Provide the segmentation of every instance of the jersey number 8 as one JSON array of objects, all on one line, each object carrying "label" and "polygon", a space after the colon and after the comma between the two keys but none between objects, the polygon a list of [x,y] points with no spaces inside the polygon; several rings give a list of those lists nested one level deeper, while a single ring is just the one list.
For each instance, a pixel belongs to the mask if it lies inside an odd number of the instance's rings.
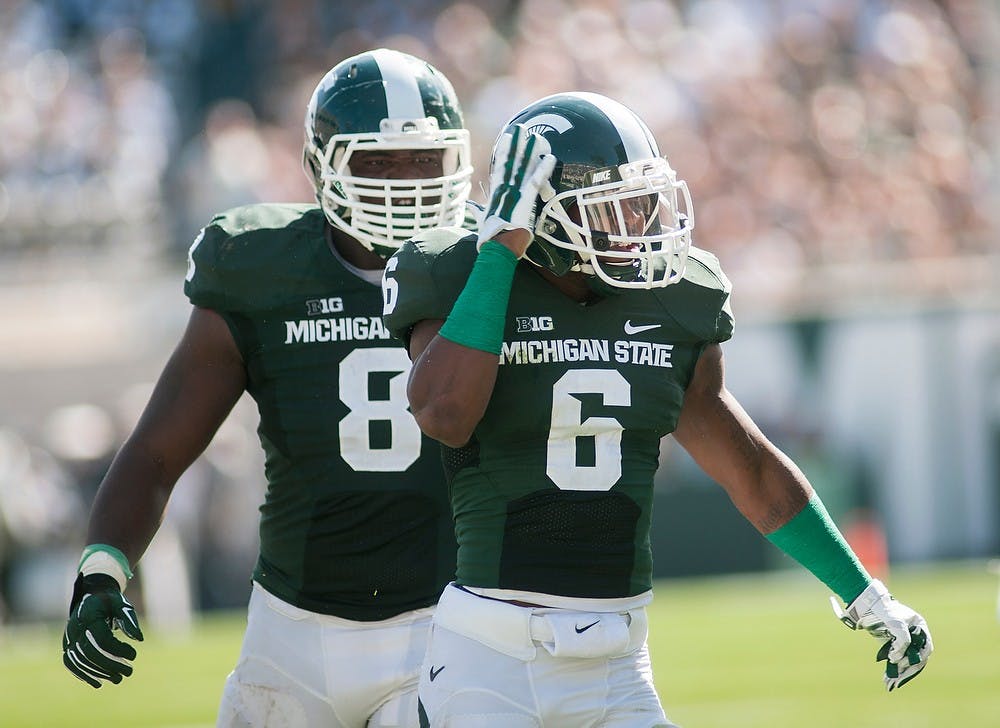
[{"label": "jersey number 8", "polygon": [[[340,398],[351,411],[341,420],[339,429],[340,453],[344,461],[356,471],[403,472],[419,458],[422,441],[420,429],[407,408],[406,384],[410,363],[405,351],[400,348],[379,347],[354,350],[343,359],[339,368],[339,386]],[[390,448],[372,448],[369,424],[374,421],[389,422],[391,442]],[[369,380],[372,373],[390,374],[388,400],[374,400],[369,398]]]}]

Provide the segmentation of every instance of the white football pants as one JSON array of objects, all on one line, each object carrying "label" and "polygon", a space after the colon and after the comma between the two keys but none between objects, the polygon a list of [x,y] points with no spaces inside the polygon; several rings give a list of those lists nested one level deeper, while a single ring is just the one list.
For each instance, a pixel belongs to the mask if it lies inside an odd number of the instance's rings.
[{"label": "white football pants", "polygon": [[417,694],[418,669],[424,654],[433,608],[421,609],[378,622],[359,622],[313,613],[288,604],[254,583],[248,609],[248,623],[238,663],[225,682],[217,723],[218,728],[319,728],[380,728],[397,727],[414,728],[418,725]]},{"label": "white football pants", "polygon": [[506,602],[480,597],[450,585],[445,589],[434,616],[428,649],[420,674],[419,692],[422,724],[438,728],[628,728],[677,727],[667,719],[655,691],[646,640],[648,625],[643,607],[619,614],[521,607]]}]

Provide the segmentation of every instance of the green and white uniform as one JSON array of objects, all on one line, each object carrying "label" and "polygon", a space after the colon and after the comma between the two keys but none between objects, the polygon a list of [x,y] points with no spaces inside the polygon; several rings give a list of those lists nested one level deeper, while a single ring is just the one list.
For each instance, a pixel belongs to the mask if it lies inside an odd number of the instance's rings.
[{"label": "green and white uniform", "polygon": [[[457,584],[484,590],[509,590],[591,600],[622,600],[623,605],[636,604],[651,588],[650,531],[653,479],[658,463],[660,439],[675,428],[686,388],[703,347],[730,338],[734,324],[729,308],[729,284],[713,255],[693,248],[683,281],[668,287],[646,291],[625,291],[582,306],[559,292],[523,260],[517,267],[508,306],[498,377],[492,398],[469,446],[445,452],[452,475],[452,502],[459,545]],[[389,267],[398,298],[384,321],[394,334],[404,338],[420,319],[446,319],[476,258],[475,238],[456,228],[427,234],[399,250]]]},{"label": "green and white uniform", "polygon": [[[578,304],[553,287],[527,260],[517,264],[509,300],[496,383],[486,410],[467,447],[445,450],[459,550],[456,585],[445,590],[439,603],[420,678],[421,724],[582,725],[637,728],[674,726],[665,715],[652,681],[644,605],[652,598],[650,532],[653,485],[661,438],[675,428],[686,389],[704,346],[729,338],[734,324],[728,306],[729,284],[712,255],[694,250],[684,279],[666,288],[622,291],[586,306]],[[442,229],[405,244],[389,262],[383,287],[386,298],[386,326],[405,340],[417,321],[447,318],[476,261],[476,238],[459,229]]]},{"label": "green and white uniform", "polygon": [[380,318],[382,303],[377,285],[354,274],[330,251],[322,211],[315,205],[253,205],[216,216],[192,247],[185,291],[193,304],[222,314],[242,354],[248,375],[247,388],[260,412],[259,438],[266,454],[267,494],[261,509],[260,552],[253,578],[268,591],[299,608],[352,620],[379,620],[434,603],[454,569],[454,537],[437,444],[423,437],[407,409],[405,383],[410,361],[398,341],[391,339]]},{"label": "green and white uniform", "polygon": [[266,456],[267,493],[261,509],[259,550],[241,655],[223,690],[217,726],[266,725],[278,714],[289,725],[327,725],[341,728],[414,725],[418,669],[426,643],[433,606],[454,572],[455,541],[438,445],[423,436],[407,408],[405,385],[410,363],[406,352],[390,337],[381,320],[380,271],[355,270],[335,254],[327,237],[325,217],[316,205],[267,205],[238,208],[215,217],[192,247],[185,291],[193,304],[215,310],[225,319],[242,355],[247,373],[247,390],[257,403],[260,419],[258,434]]}]

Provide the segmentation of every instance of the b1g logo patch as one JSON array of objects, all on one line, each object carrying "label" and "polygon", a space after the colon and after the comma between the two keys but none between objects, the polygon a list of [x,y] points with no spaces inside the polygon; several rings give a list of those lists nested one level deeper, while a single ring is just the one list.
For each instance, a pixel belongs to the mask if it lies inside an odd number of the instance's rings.
[{"label": "b1g logo patch", "polygon": [[316,316],[342,312],[344,309],[343,300],[339,297],[306,300],[306,308],[308,316]]},{"label": "b1g logo patch", "polygon": [[520,333],[533,332],[552,331],[554,328],[553,319],[549,316],[523,316],[515,318],[515,332]]}]

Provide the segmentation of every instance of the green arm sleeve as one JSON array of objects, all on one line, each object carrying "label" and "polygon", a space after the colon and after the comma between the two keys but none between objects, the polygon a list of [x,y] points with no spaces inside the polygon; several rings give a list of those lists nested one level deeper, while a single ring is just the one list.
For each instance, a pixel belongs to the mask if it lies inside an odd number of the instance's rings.
[{"label": "green arm sleeve", "polygon": [[818,495],[814,492],[805,507],[786,524],[767,536],[768,540],[805,567],[839,596],[845,604],[849,604],[871,583],[871,577],[860,562],[829,515]]}]

